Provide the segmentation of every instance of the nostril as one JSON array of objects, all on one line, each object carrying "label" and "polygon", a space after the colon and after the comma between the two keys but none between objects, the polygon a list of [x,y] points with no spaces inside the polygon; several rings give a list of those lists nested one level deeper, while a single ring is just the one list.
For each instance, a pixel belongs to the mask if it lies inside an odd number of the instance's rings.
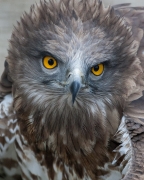
[{"label": "nostril", "polygon": [[73,73],[69,73],[68,76],[69,79],[70,77],[72,74]]}]

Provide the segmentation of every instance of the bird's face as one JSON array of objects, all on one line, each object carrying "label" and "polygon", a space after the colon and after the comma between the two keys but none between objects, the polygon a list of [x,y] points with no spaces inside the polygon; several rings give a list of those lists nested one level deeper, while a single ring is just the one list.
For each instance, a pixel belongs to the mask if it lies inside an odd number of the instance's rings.
[{"label": "bird's face", "polygon": [[[66,147],[71,151],[79,152],[81,150],[85,153],[90,153],[96,145],[103,144],[107,146],[109,139],[113,136],[117,129],[123,112],[123,107],[127,90],[127,80],[131,71],[130,67],[135,58],[135,54],[129,52],[132,46],[131,34],[121,22],[123,21],[111,13],[113,12],[106,10],[109,15],[108,19],[104,16],[103,18],[91,12],[88,16],[81,14],[83,11],[78,12],[78,6],[71,8],[72,5],[69,4],[68,9],[56,9],[56,12],[51,11],[51,4],[45,2],[37,11],[37,17],[33,13],[24,17],[12,35],[8,59],[9,69],[14,85],[13,93],[15,98],[14,106],[22,125],[22,130],[31,137],[32,141],[41,142],[47,141],[49,147],[54,150],[58,148],[60,153],[62,147]],[[96,0],[95,8],[100,14],[100,6]],[[89,9],[81,2],[83,7],[87,13]],[[120,30],[124,27],[124,32]],[[125,36],[122,35],[125,31]]]}]

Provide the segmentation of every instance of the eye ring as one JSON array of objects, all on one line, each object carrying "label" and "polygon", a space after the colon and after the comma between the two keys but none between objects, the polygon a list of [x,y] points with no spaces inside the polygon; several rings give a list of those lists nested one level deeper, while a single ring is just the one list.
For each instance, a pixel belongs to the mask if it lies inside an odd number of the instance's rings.
[{"label": "eye ring", "polygon": [[96,65],[91,68],[91,72],[96,76],[99,76],[103,73],[104,69],[104,64],[101,63],[101,64]]},{"label": "eye ring", "polygon": [[43,59],[43,64],[45,68],[50,69],[55,69],[53,68],[57,67],[58,64],[56,59],[50,56],[45,56]]}]

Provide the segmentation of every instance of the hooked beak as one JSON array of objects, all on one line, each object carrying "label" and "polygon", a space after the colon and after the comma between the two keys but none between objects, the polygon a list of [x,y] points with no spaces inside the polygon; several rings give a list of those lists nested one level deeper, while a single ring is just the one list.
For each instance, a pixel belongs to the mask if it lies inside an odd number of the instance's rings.
[{"label": "hooked beak", "polygon": [[70,90],[72,95],[72,102],[74,105],[75,99],[79,90],[81,86],[80,82],[76,81],[73,81],[70,86]]},{"label": "hooked beak", "polygon": [[82,78],[83,76],[80,70],[79,69],[75,69],[70,73],[69,82],[70,86],[69,86],[71,94],[72,94],[72,103],[74,104],[76,97],[82,85]]}]

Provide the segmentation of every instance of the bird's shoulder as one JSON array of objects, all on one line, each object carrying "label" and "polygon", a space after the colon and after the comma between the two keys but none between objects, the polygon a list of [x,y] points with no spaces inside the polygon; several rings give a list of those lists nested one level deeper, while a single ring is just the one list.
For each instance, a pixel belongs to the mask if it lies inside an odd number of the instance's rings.
[{"label": "bird's shoulder", "polygon": [[30,145],[25,137],[21,134],[19,125],[18,120],[16,116],[16,114],[13,108],[13,98],[11,94],[12,93],[7,93],[3,91],[1,92],[0,93],[0,143],[0,180],[3,179],[3,180],[8,178],[13,179],[20,179],[26,176],[29,180],[35,178],[33,177],[38,177],[42,179],[48,179],[48,175],[46,167],[43,161],[44,158],[43,153],[41,153],[37,151],[33,147],[33,145]]},{"label": "bird's shoulder", "polygon": [[137,78],[137,83],[135,87],[135,93],[130,96],[127,103],[126,107],[124,109],[125,122],[127,127],[128,132],[131,139],[131,145],[130,149],[131,153],[130,158],[130,167],[124,179],[137,179],[137,177],[143,179],[143,175],[144,173],[143,168],[139,167],[143,167],[144,155],[143,151],[144,145],[143,141],[144,133],[144,96],[143,92],[144,88],[144,23],[143,19],[144,15],[144,7],[132,7],[128,6],[131,4],[123,4],[113,7],[116,9],[116,13],[123,17],[124,21],[132,31],[132,35],[134,39],[136,48],[137,48],[137,58],[141,61],[137,61],[137,66],[141,66],[142,70]]}]

